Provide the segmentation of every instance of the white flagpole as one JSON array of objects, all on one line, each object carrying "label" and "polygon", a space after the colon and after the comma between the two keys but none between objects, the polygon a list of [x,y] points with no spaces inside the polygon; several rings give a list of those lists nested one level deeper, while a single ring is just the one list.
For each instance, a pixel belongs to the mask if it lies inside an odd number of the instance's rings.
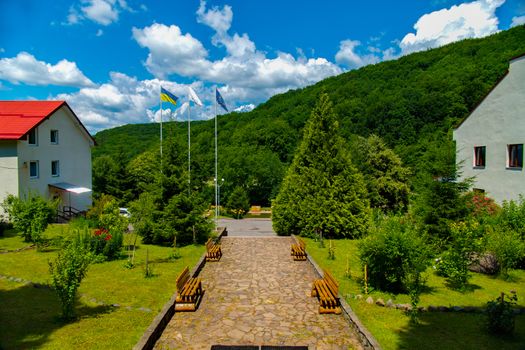
[{"label": "white flagpole", "polygon": [[191,193],[191,134],[190,119],[191,101],[188,101],[188,194],[190,197]]},{"label": "white flagpole", "polygon": [[216,92],[214,98],[215,104],[214,102],[215,112],[215,206],[216,230],[218,227],[218,186],[217,188],[218,180],[218,164],[217,157],[218,159],[217,152],[217,109]]},{"label": "white flagpole", "polygon": [[163,140],[162,127],[162,101],[161,92],[159,95],[160,99],[159,103],[160,107],[160,165],[161,175],[162,173],[162,144]]}]

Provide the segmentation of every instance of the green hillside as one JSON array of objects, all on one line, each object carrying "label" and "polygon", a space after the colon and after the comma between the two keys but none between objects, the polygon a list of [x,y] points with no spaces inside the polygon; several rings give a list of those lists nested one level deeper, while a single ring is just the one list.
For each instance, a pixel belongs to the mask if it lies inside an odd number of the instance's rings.
[{"label": "green hillside", "polygon": [[[219,176],[225,178],[224,191],[225,197],[238,185],[247,190],[253,203],[266,204],[274,196],[301,135],[302,129],[320,93],[327,92],[334,104],[342,133],[349,142],[353,135],[367,136],[374,133],[382,137],[402,158],[405,163],[417,171],[428,150],[451,143],[449,132],[462,118],[466,117],[508,69],[509,59],[525,53],[525,26],[521,26],[481,39],[469,39],[439,48],[404,56],[394,61],[382,62],[326,79],[312,86],[277,95],[248,113],[232,113],[219,117]],[[98,144],[93,153],[95,159],[103,155],[108,155],[121,162],[127,162],[146,150],[158,147],[158,124],[135,124],[102,131],[95,135]],[[192,123],[192,153],[196,178],[202,182],[213,177],[213,121]],[[181,152],[187,136],[185,123],[165,123],[165,135],[174,138]]]}]

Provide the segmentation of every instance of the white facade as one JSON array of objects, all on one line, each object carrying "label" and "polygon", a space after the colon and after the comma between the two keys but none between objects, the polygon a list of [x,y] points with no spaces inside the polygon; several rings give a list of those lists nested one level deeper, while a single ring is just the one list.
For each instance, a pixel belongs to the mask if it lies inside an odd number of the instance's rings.
[{"label": "white facade", "polygon": [[[85,188],[92,189],[92,183],[91,148],[94,144],[93,140],[68,107],[64,104],[35,128],[37,139],[36,145],[30,145],[28,140],[0,140],[0,202],[2,202],[9,193],[24,198],[30,193],[37,193],[48,198],[60,197],[63,206],[69,206],[82,211],[87,210],[92,203],[91,192],[77,194],[55,188],[49,185],[61,183],[66,183]],[[36,163],[38,164],[38,176],[30,176],[30,167]],[[52,130],[56,141],[52,143],[51,136]],[[54,174],[52,174],[52,162],[54,162]]]},{"label": "white facade", "polygon": [[507,75],[500,81],[488,95],[461,125],[454,130],[453,137],[456,142],[456,160],[459,166],[462,179],[472,177],[474,178],[474,189],[484,190],[486,194],[500,204],[505,200],[517,200],[520,194],[525,196],[525,172],[523,160],[523,146],[525,142],[525,55],[511,61]]}]

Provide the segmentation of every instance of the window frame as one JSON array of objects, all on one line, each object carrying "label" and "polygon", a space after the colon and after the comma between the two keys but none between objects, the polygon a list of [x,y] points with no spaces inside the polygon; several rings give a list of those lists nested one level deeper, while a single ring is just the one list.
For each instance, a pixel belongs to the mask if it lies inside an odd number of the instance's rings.
[{"label": "window frame", "polygon": [[[37,127],[36,127],[32,129],[28,132],[28,145],[31,146],[38,146],[38,136]],[[34,141],[32,144],[31,139],[31,135],[34,135]]]},{"label": "window frame", "polygon": [[[51,129],[50,132],[50,143],[55,145],[59,144],[59,133],[57,129]],[[53,142],[53,135],[55,135],[55,139]]]},{"label": "window frame", "polygon": [[[512,170],[521,170],[523,167],[523,144],[507,144],[507,157],[506,168]],[[517,161],[513,161],[515,157],[517,157]],[[515,149],[516,151],[513,150]],[[512,155],[514,154],[515,156]]]},{"label": "window frame", "polygon": [[[39,177],[39,161],[37,160],[33,160],[29,161],[29,178],[32,179],[38,179]],[[31,171],[32,165],[33,164],[35,164],[35,168],[36,174],[34,175],[32,175],[32,169]]]},{"label": "window frame", "polygon": [[[60,164],[59,160],[52,160],[51,163],[51,176],[54,177],[59,177],[60,175]],[[53,164],[56,164],[55,168],[56,172],[57,173],[53,173]]]},{"label": "window frame", "polygon": [[[484,169],[486,166],[486,146],[474,146],[473,163],[473,168],[476,169]],[[481,151],[481,154],[478,153],[478,150]]]}]

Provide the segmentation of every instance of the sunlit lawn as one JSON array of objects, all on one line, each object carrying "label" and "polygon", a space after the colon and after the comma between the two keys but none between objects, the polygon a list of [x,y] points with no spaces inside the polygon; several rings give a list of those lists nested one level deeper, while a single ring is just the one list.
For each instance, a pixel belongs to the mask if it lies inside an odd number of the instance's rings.
[{"label": "sunlit lawn", "polygon": [[[325,248],[320,248],[319,243],[306,238],[308,252],[320,266],[331,271],[340,284],[340,291],[343,296],[350,296],[347,300],[362,322],[376,338],[383,348],[390,349],[525,349],[525,316],[521,315],[516,320],[516,331],[514,337],[500,338],[487,334],[483,329],[483,318],[482,314],[422,312],[419,325],[413,326],[403,311],[370,305],[363,300],[357,300],[352,297],[356,294],[364,294],[362,284],[363,273],[359,264],[357,240],[335,240],[331,242],[335,248],[335,260],[328,260],[328,251],[329,241],[325,239]],[[512,271],[512,280],[508,281],[479,274],[474,274],[468,291],[463,293],[446,288],[444,278],[435,275],[430,267],[426,274],[429,288],[421,297],[420,306],[483,306],[502,292],[517,291],[519,306],[524,306],[525,290],[525,270]],[[385,302],[390,298],[395,303],[410,303],[409,297],[403,294],[395,295],[372,290],[370,294],[374,299],[383,298]],[[348,261],[351,278],[345,277]]]},{"label": "sunlit lawn", "polygon": [[[125,268],[126,256],[119,260],[91,265],[87,275],[79,290],[81,297],[77,305],[78,321],[66,323],[60,320],[60,305],[57,297],[53,290],[40,288],[0,279],[0,321],[0,348],[5,349],[34,348],[62,349],[78,348],[107,349],[129,349],[137,342],[150,323],[174,292],[176,277],[185,266],[193,267],[204,251],[204,247],[192,245],[177,249],[182,258],[172,261],[167,259],[172,252],[173,248],[139,244],[135,254],[135,267],[131,269]],[[50,278],[47,261],[54,260],[57,251],[50,249],[41,253],[32,249],[15,253],[0,254],[0,274],[17,277],[40,283],[50,283]],[[14,249],[23,240],[8,234],[7,237],[0,237],[0,249]],[[52,225],[45,234],[47,238],[62,234],[70,234],[67,225]],[[144,278],[146,253],[155,277]],[[118,304],[119,308],[99,304]]]}]

